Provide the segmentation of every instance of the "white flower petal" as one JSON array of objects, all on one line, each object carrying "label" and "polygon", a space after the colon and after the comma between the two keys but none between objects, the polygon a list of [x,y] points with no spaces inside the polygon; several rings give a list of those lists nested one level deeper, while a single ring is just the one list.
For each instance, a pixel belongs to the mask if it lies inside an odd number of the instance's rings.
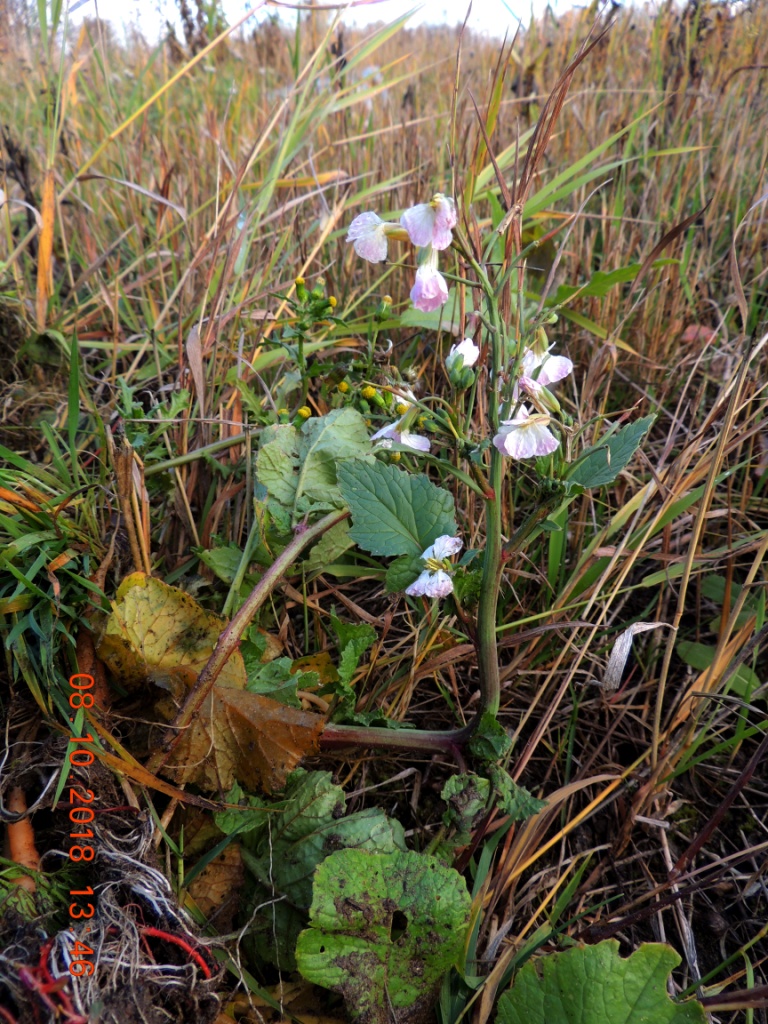
[{"label": "white flower petal", "polygon": [[386,224],[375,212],[369,211],[357,216],[349,226],[346,242],[352,242],[356,253],[362,258],[374,263],[386,260],[388,251],[386,231]]},{"label": "white flower petal", "polygon": [[436,598],[444,598],[453,591],[453,584],[451,578],[446,572],[441,570],[431,575],[425,586],[424,591],[425,596]]},{"label": "white flower petal", "polygon": [[532,349],[527,349],[525,352],[521,361],[520,370],[521,375],[532,377],[544,359],[536,355]]},{"label": "white flower petal", "polygon": [[460,551],[463,545],[461,538],[448,535],[444,535],[437,538],[432,546],[434,554],[430,556],[440,560],[450,557]]},{"label": "white flower petal", "polygon": [[371,436],[370,440],[373,442],[383,438],[396,439],[398,436],[398,423],[393,423],[381,428]]},{"label": "white flower petal", "polygon": [[428,570],[424,570],[417,579],[416,581],[406,588],[405,593],[413,597],[423,596],[426,594],[432,575]]},{"label": "white flower petal", "polygon": [[415,282],[410,294],[414,307],[424,312],[430,312],[440,308],[448,300],[448,289],[443,276],[429,263],[425,263],[417,269]]},{"label": "white flower petal", "polygon": [[527,395],[535,395],[542,390],[542,384],[537,380],[525,375],[521,375],[513,390],[513,400],[516,401],[519,396],[520,389]]},{"label": "white flower petal", "polygon": [[542,362],[540,370],[537,377],[539,384],[546,386],[563,379],[573,372],[573,363],[567,357],[557,356],[547,356]]},{"label": "white flower petal", "polygon": [[407,232],[413,244],[417,246],[422,247],[432,244],[436,213],[429,204],[419,204],[403,212],[400,222]]},{"label": "white flower petal", "polygon": [[429,452],[431,444],[428,438],[421,435],[404,432],[399,435],[399,443],[420,452]]},{"label": "white flower petal", "polygon": [[479,358],[480,350],[471,338],[465,338],[459,343],[451,347],[448,355],[445,360],[446,366],[449,371],[456,367],[461,369],[473,367]]},{"label": "white flower petal", "polygon": [[356,216],[350,224],[346,241],[350,242],[364,234],[368,233],[384,223],[380,217],[373,211],[367,211]]},{"label": "white flower petal", "polygon": [[507,421],[500,432],[493,439],[493,444],[504,454],[517,460],[550,454],[558,448],[559,442],[548,429],[549,416],[536,416],[528,418],[527,413],[523,420]]},{"label": "white flower petal", "polygon": [[435,203],[435,218],[432,236],[432,244],[435,249],[442,250],[450,246],[452,239],[452,228],[457,224],[457,216],[455,204],[452,198],[441,196]]}]

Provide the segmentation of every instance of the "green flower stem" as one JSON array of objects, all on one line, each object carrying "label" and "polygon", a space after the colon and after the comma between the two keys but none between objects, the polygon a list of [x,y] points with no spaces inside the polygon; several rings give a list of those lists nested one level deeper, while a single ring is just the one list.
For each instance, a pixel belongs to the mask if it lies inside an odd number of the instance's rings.
[{"label": "green flower stem", "polygon": [[304,348],[305,339],[303,330],[299,329],[297,337],[297,361],[301,379],[301,398],[300,405],[305,406],[307,401],[308,391],[308,384],[306,358]]},{"label": "green flower stem", "polygon": [[501,508],[503,476],[502,454],[494,446],[491,450],[491,463],[490,480],[493,498],[486,498],[486,544],[483,565],[483,571],[477,618],[477,635],[481,696],[481,713],[498,714],[500,700],[500,679],[496,641],[496,614],[502,571]]},{"label": "green flower stem", "polygon": [[[481,705],[478,722],[484,713],[498,714],[500,702],[500,678],[496,642],[496,620],[498,597],[503,566],[501,531],[501,517],[503,478],[503,458],[499,450],[491,445],[490,494],[486,496],[486,541],[481,588],[477,617],[478,660],[480,673]],[[483,268],[470,254],[469,259],[486,295],[490,325],[489,335],[491,344],[491,369],[489,403],[489,426],[493,436],[498,433],[500,424],[498,383],[504,364],[504,341],[495,293]]]},{"label": "green flower stem", "polygon": [[237,648],[242,637],[257,611],[270,595],[281,578],[296,561],[302,551],[329,529],[349,516],[349,510],[332,512],[314,524],[295,534],[293,539],[265,572],[233,619],[220,635],[213,653],[166,734],[160,747],[149,760],[145,767],[155,775],[168,760],[175,745],[196,716],[214,685],[226,662]]}]

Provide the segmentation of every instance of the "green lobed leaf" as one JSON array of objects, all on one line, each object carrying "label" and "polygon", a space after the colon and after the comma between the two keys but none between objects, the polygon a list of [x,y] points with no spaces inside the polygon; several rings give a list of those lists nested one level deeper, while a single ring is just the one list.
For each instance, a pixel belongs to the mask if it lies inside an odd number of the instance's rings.
[{"label": "green lobed leaf", "polygon": [[534,797],[526,788],[518,785],[504,768],[492,764],[488,769],[491,782],[495,791],[497,805],[502,812],[507,815],[514,821],[520,821],[531,817],[547,807],[547,802]]},{"label": "green lobed leaf", "polygon": [[341,622],[332,611],[330,618],[330,623],[337,637],[340,654],[338,669],[339,678],[344,685],[350,683],[361,657],[374,643],[377,635],[374,629],[366,623],[354,624]]},{"label": "green lobed leaf", "polygon": [[613,434],[609,434],[596,445],[589,449],[573,466],[567,476],[567,482],[587,488],[594,488],[611,483],[628,464],[655,419],[655,415],[649,415],[625,426]]},{"label": "green lobed leaf", "polygon": [[293,661],[287,657],[279,657],[267,662],[257,661],[253,657],[248,658],[244,657],[247,673],[246,690],[266,696],[290,706],[301,707],[301,703],[297,696],[297,689],[312,689],[320,683],[318,672],[294,672]]},{"label": "green lobed leaf", "polygon": [[267,489],[270,496],[284,506],[289,507],[293,505],[296,495],[296,481],[295,470],[298,466],[297,443],[297,433],[294,427],[289,425],[277,425],[265,431],[257,458],[257,472],[259,480]]},{"label": "green lobed leaf", "polygon": [[241,804],[238,808],[230,808],[214,813],[214,820],[218,828],[225,834],[242,833],[258,828],[266,823],[269,810],[265,808],[263,798],[258,799],[246,793],[235,780],[232,788],[226,795],[226,802],[230,804]]},{"label": "green lobed leaf", "polygon": [[469,743],[469,749],[473,756],[482,761],[489,762],[496,762],[508,752],[512,744],[510,737],[504,728],[490,712],[485,712]]},{"label": "green lobed leaf", "polygon": [[333,854],[320,865],[315,876],[309,928],[300,934],[296,954],[298,969],[308,981],[343,994],[350,1019],[368,1024],[394,1024],[426,1020],[438,994],[442,978],[461,955],[468,923],[471,900],[463,878],[454,869],[443,866],[436,858],[411,852],[380,854],[348,849]]},{"label": "green lobed leaf", "polygon": [[312,502],[334,501],[337,493],[337,462],[349,459],[366,458],[372,461],[370,440],[364,419],[358,411],[350,407],[342,407],[321,417],[308,420],[302,428],[298,449],[300,465],[297,484],[297,495],[305,495]]},{"label": "green lobed leaf", "polygon": [[214,547],[208,550],[199,550],[198,555],[201,561],[212,570],[217,577],[225,583],[232,584],[239,568],[243,553],[235,543],[230,545]]},{"label": "green lobed leaf", "polygon": [[441,791],[441,798],[449,805],[443,815],[443,821],[445,825],[457,831],[452,841],[458,845],[465,845],[470,842],[472,832],[488,813],[490,805],[491,785],[489,780],[480,776],[464,774],[458,774],[450,778]]},{"label": "green lobed leaf", "polygon": [[361,548],[375,555],[393,556],[404,555],[420,556],[440,535],[456,535],[453,498],[447,491],[434,485],[424,474],[410,474],[392,465],[376,461],[372,463],[356,460],[343,463],[339,468],[339,483],[344,500],[351,510],[353,524],[349,534]]},{"label": "green lobed leaf", "polygon": [[625,960],[619,956],[619,941],[612,939],[593,946],[578,947],[527,962],[519,972],[512,987],[499,1000],[496,1024],[705,1024],[706,1018],[703,1008],[695,999],[675,1004],[667,994],[667,980],[671,970],[681,962],[678,954],[667,945],[656,943],[644,944]]},{"label": "green lobed leaf", "polygon": [[303,570],[308,573],[320,571],[337,561],[340,556],[353,546],[353,542],[349,535],[350,527],[349,523],[345,520],[330,528],[311,549],[308,556],[302,564]]},{"label": "green lobed leaf", "polygon": [[265,907],[254,919],[251,929],[257,952],[266,962],[279,962],[283,968],[293,968],[293,952],[299,932],[305,925],[312,897],[312,876],[317,866],[329,854],[342,848],[353,847],[384,853],[405,849],[404,833],[399,822],[389,819],[380,808],[372,808],[344,817],[346,802],[343,790],[332,782],[330,772],[295,772],[289,781],[285,799],[274,804],[269,820],[246,836],[242,851],[243,860],[255,883],[254,899],[257,906],[277,897],[283,897],[279,902]]}]

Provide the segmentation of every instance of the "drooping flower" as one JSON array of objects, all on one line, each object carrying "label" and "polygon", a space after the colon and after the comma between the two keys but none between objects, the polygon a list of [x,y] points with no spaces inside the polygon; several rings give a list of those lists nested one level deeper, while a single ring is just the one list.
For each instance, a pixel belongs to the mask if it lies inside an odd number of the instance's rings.
[{"label": "drooping flower", "polygon": [[378,442],[382,448],[391,448],[393,442],[397,443],[421,452],[428,452],[431,446],[428,437],[400,429],[401,420],[383,427],[371,436],[371,442]]},{"label": "drooping flower", "polygon": [[455,370],[460,370],[473,367],[479,358],[480,353],[480,349],[471,338],[465,338],[459,343],[452,346],[445,360],[446,367],[449,373]]},{"label": "drooping flower", "polygon": [[541,385],[546,387],[563,379],[573,372],[573,362],[566,357],[553,355],[548,351],[540,355],[529,348],[524,354],[521,365],[522,375],[534,379]]},{"label": "drooping flower", "polygon": [[450,557],[458,552],[464,544],[460,538],[444,535],[439,537],[423,553],[421,557],[425,564],[425,568],[420,575],[405,591],[409,596],[424,596],[432,598],[444,598],[453,591],[453,584],[450,576],[446,570],[450,568]]},{"label": "drooping flower", "polygon": [[438,309],[448,300],[448,288],[444,278],[437,269],[438,253],[434,248],[430,248],[425,259],[417,269],[415,283],[409,294],[415,308],[423,312],[430,312]]},{"label": "drooping flower", "polygon": [[559,442],[547,427],[551,421],[549,415],[538,413],[530,415],[525,406],[521,406],[516,417],[511,420],[503,421],[499,433],[494,436],[493,443],[501,453],[517,460],[550,454],[558,448]]},{"label": "drooping flower", "polygon": [[416,205],[403,213],[400,221],[414,245],[421,247],[430,245],[437,250],[443,250],[452,243],[452,229],[457,223],[456,207],[452,198],[437,192],[429,203]]},{"label": "drooping flower", "polygon": [[359,214],[352,222],[349,227],[346,241],[352,243],[358,256],[372,263],[384,262],[387,258],[388,252],[387,235],[392,233],[393,227],[396,231],[398,226],[389,224],[381,219],[375,212],[370,211]]}]

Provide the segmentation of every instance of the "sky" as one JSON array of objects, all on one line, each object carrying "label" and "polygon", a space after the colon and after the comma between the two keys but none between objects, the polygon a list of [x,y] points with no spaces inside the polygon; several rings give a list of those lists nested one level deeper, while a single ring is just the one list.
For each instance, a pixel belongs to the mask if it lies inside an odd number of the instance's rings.
[{"label": "sky", "polygon": [[[73,20],[76,24],[82,17],[99,15],[117,25],[133,22],[139,27],[146,38],[153,40],[160,34],[166,18],[174,22],[176,6],[173,0],[70,0],[70,8],[74,11]],[[532,5],[535,13],[541,13],[546,5],[546,0],[474,0],[468,25],[476,30],[501,37],[509,26],[513,32],[519,18],[525,24],[530,20]],[[390,22],[418,6],[417,0],[382,0],[377,3],[351,7],[344,15],[345,20],[364,26],[379,21]],[[469,0],[428,0],[410,21],[410,25],[427,23],[453,25],[464,21]],[[250,7],[257,6],[258,0],[223,0],[225,13],[230,24],[242,17]],[[264,20],[275,7],[265,5],[252,18],[248,25]],[[565,0],[550,0],[554,10],[562,10],[572,5]],[[284,8],[282,16],[288,20],[295,16],[294,12]]]}]

